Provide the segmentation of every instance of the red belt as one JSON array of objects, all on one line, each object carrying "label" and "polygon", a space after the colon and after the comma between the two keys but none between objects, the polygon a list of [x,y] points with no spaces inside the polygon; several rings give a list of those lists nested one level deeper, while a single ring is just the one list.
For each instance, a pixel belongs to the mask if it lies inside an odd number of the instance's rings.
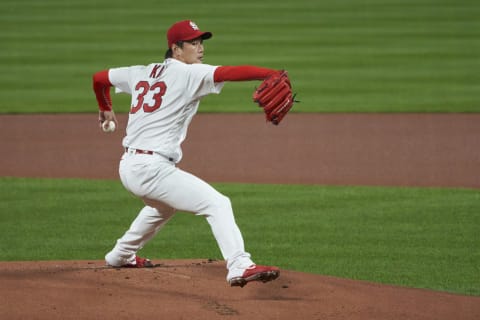
[{"label": "red belt", "polygon": [[[135,150],[134,154],[140,154],[153,155],[154,153],[153,151],[147,150],[135,149],[131,148],[130,150]],[[170,157],[169,158],[165,157],[163,157],[169,160],[170,162],[174,162],[174,159]],[[129,153],[129,148],[125,148],[125,152]]]},{"label": "red belt", "polygon": [[[142,154],[153,155],[154,153],[153,151],[145,150],[137,149],[133,149],[135,150],[135,154]],[[125,148],[125,152],[128,152],[129,148]]]}]

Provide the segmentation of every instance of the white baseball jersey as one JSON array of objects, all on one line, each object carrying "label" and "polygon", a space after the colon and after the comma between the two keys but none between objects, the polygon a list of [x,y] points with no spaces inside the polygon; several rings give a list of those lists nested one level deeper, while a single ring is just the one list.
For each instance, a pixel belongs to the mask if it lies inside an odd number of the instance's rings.
[{"label": "white baseball jersey", "polygon": [[215,83],[213,75],[217,67],[205,64],[187,64],[174,59],[167,59],[162,63],[154,63],[147,66],[135,66],[109,69],[109,80],[115,87],[117,92],[124,92],[132,95],[131,106],[125,137],[122,146],[131,148],[152,151],[171,159],[177,164],[182,158],[181,144],[186,138],[188,126],[197,111],[201,98],[212,93],[220,93],[224,83]]}]

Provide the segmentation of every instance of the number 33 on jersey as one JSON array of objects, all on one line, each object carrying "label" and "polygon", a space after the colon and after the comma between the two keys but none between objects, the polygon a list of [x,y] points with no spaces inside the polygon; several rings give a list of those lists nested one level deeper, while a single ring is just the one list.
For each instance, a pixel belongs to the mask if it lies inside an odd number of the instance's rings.
[{"label": "number 33 on jersey", "polygon": [[[152,85],[151,86],[148,81],[143,80],[138,82],[134,89],[136,90],[132,97],[136,97],[136,105],[132,104],[130,112],[131,114],[135,114],[137,112],[141,109],[146,113],[150,113],[154,111],[161,107],[162,102],[162,98],[165,94],[167,89],[165,82],[157,82]],[[152,102],[145,101],[147,97]]]}]

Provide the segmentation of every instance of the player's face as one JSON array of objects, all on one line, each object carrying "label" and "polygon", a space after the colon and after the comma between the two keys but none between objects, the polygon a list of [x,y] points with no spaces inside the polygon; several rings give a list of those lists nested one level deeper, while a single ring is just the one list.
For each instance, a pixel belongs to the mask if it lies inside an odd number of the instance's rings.
[{"label": "player's face", "polygon": [[187,64],[202,63],[204,51],[203,43],[203,39],[199,38],[183,42],[183,48],[178,48],[177,55],[177,59]]}]

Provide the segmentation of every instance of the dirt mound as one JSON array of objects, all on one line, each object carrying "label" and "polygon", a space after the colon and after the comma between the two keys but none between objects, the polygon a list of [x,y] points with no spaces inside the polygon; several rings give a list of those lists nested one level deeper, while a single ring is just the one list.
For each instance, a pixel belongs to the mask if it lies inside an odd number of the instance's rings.
[{"label": "dirt mound", "polygon": [[283,270],[279,279],[269,283],[250,283],[243,288],[230,288],[225,279],[226,271],[224,262],[203,260],[155,261],[157,267],[146,269],[117,269],[105,267],[103,261],[6,262],[0,263],[1,298],[0,317],[4,319],[212,319],[399,319],[465,319],[478,319],[480,315],[480,298],[460,296],[432,291],[381,285],[365,282],[348,280]]}]

